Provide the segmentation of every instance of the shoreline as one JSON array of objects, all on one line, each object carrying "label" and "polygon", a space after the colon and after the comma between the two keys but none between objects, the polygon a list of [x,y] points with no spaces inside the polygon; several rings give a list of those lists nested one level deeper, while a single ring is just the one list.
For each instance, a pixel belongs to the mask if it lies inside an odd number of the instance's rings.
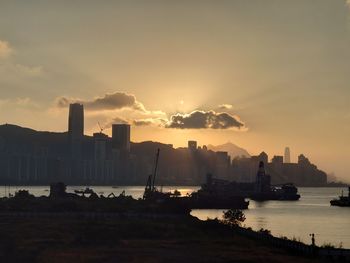
[{"label": "shoreline", "polygon": [[[117,185],[117,184],[113,185],[109,184],[69,184],[68,187],[109,187],[117,189],[119,188],[126,187],[145,187],[145,184],[121,184]],[[3,187],[50,187],[50,185],[48,184],[13,184],[15,185],[9,184],[1,184],[0,182],[0,188]],[[318,185],[316,186],[305,186],[295,185],[296,187],[301,188],[339,188],[348,187],[350,184],[343,183],[345,184],[335,185],[331,184],[327,185],[321,185],[323,186]],[[157,187],[201,187],[201,185],[193,184],[194,185],[188,184],[189,185],[179,184],[165,184],[167,185],[162,185]]]},{"label": "shoreline", "polygon": [[[231,227],[216,220],[210,220],[202,221],[192,216],[180,216],[164,215],[157,217],[147,214],[130,215],[119,213],[112,216],[105,213],[92,213],[96,216],[88,215],[84,216],[73,213],[56,213],[40,217],[39,214],[21,213],[22,217],[17,213],[9,213],[5,215],[1,213],[0,218],[2,235],[0,239],[0,256],[7,257],[14,257],[15,261],[5,261],[9,262],[96,262],[122,256],[118,262],[128,262],[131,258],[146,262],[162,262],[166,259],[170,262],[175,262],[174,258],[187,262],[189,255],[192,262],[201,262],[205,258],[211,262],[225,262],[240,259],[236,262],[262,262],[261,260],[271,260],[275,262],[320,262],[324,259],[342,260],[342,262],[350,262],[350,249],[315,248],[299,242],[276,237],[241,227]],[[149,253],[145,256],[142,248],[128,245],[137,242],[146,247],[153,247],[154,253],[151,257],[153,261],[148,260]],[[82,253],[89,257],[91,256],[93,260],[77,260]],[[192,256],[178,251],[186,251],[189,247],[194,250]],[[6,251],[1,249],[4,244],[4,239],[11,249]],[[25,252],[21,245],[24,241],[26,245]],[[109,253],[100,255],[101,250]],[[57,261],[52,261],[53,257],[57,257]],[[254,253],[249,252],[254,247]]]}]

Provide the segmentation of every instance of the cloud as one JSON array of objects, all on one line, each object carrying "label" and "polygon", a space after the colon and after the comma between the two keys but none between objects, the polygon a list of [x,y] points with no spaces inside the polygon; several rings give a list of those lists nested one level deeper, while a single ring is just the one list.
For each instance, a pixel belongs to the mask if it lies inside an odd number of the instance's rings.
[{"label": "cloud", "polygon": [[[60,108],[64,108],[68,107],[70,103],[82,103],[87,111],[89,111],[88,116],[98,115],[106,120],[104,127],[109,128],[114,123],[127,123],[136,126],[148,126],[183,129],[238,129],[245,128],[244,124],[238,117],[226,112],[218,112],[214,110],[206,111],[197,110],[187,114],[183,113],[179,113],[172,115],[169,119],[163,111],[148,111],[143,104],[137,100],[134,95],[122,92],[115,92],[113,93],[108,93],[103,96],[88,100],[77,99],[63,96],[56,99],[55,102],[56,107]],[[228,104],[223,104],[219,106],[221,110],[228,110],[232,108],[232,105]],[[110,117],[111,115],[116,117]]]},{"label": "cloud", "polygon": [[129,124],[129,120],[128,122],[127,120],[120,117],[115,117],[109,125],[110,128],[112,124]]},{"label": "cloud", "polygon": [[224,110],[232,109],[234,107],[230,104],[222,104],[218,106],[219,109]]},{"label": "cloud", "polygon": [[11,107],[27,109],[39,109],[40,107],[39,105],[30,98],[26,97],[16,97],[18,98],[6,99],[0,99],[0,108],[2,107],[11,108]]},{"label": "cloud", "polygon": [[240,121],[238,117],[225,112],[219,113],[212,111],[201,111],[197,110],[188,114],[184,114],[178,113],[171,116],[169,121],[166,125],[165,128],[189,129],[224,129],[237,128],[239,129],[244,127],[244,123]]},{"label": "cloud", "polygon": [[4,58],[8,57],[13,53],[13,49],[11,47],[8,42],[0,40],[0,58]]},{"label": "cloud", "polygon": [[108,93],[101,97],[97,97],[92,100],[84,100],[65,97],[59,97],[56,101],[56,105],[61,108],[69,106],[70,103],[80,103],[84,104],[85,108],[88,110],[98,111],[103,110],[116,110],[125,108],[129,108],[144,112],[147,112],[143,104],[137,101],[134,95],[121,92],[116,92],[114,93]]},{"label": "cloud", "polygon": [[[150,118],[166,118],[166,113],[160,110],[154,111],[147,110],[143,104],[137,100],[134,95],[122,92],[115,92],[113,93],[108,93],[101,97],[97,97],[91,100],[85,100],[66,97],[65,96],[56,98],[54,103],[56,108],[67,108],[70,103],[79,103],[83,104],[85,109],[90,112],[87,114],[102,114],[111,116],[113,114],[117,114],[118,117],[123,116],[129,123],[133,123],[133,120],[139,119]],[[110,119],[110,123],[114,121],[114,119]],[[106,112],[111,111],[113,112]]]},{"label": "cloud", "polygon": [[167,120],[160,118],[148,118],[144,119],[138,119],[133,121],[133,125],[138,126],[157,126],[161,127],[165,126],[168,121],[169,120]]},{"label": "cloud", "polygon": [[43,75],[43,68],[40,66],[32,66],[24,65],[20,63],[17,63],[17,62],[15,58],[8,59],[5,58],[9,58],[14,53],[14,49],[12,48],[8,42],[0,40],[0,59],[6,59],[3,63],[0,64],[0,72],[2,79],[11,77],[11,76],[17,79],[19,77],[38,77],[42,75]]}]

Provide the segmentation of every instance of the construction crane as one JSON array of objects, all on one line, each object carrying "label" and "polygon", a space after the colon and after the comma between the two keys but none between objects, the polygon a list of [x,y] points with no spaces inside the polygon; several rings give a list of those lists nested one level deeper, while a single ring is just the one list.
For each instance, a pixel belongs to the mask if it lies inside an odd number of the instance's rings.
[{"label": "construction crane", "polygon": [[158,163],[159,159],[160,150],[158,147],[157,151],[154,166],[154,170],[152,175],[151,173],[148,177],[147,183],[145,189],[144,196],[143,194],[143,199],[146,199],[147,197],[148,196],[156,191],[155,185],[155,181],[158,167]]},{"label": "construction crane", "polygon": [[98,121],[98,125],[100,129],[100,133],[102,133],[104,129],[104,127],[103,129]]}]

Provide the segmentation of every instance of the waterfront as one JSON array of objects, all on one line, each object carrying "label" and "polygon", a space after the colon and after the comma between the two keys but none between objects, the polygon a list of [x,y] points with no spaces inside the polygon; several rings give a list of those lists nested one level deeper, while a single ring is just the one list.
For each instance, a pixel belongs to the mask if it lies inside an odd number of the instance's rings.
[{"label": "waterfront", "polygon": [[[244,224],[257,230],[262,228],[271,230],[272,234],[276,236],[287,236],[289,239],[294,237],[306,243],[310,243],[309,233],[315,233],[316,237],[316,244],[321,245],[328,243],[338,246],[341,242],[344,248],[350,248],[350,230],[349,225],[350,213],[350,209],[345,207],[334,207],[330,206],[329,201],[339,195],[343,189],[345,194],[347,192],[346,188],[298,188],[302,198],[298,201],[271,201],[258,203],[250,200],[249,210],[245,210],[246,220]],[[131,195],[136,198],[142,197],[144,187],[140,186],[122,186],[115,188],[108,186],[93,186],[95,193],[107,195],[112,192],[117,195],[124,190],[127,195]],[[21,187],[12,187],[6,190],[6,195],[9,191],[13,194],[16,190],[25,189],[36,196],[45,195],[49,194],[49,186],[23,186]],[[223,210],[193,210],[191,214],[203,220],[210,218],[221,217]],[[178,189],[183,196],[194,191],[200,187],[175,186],[173,187],[164,187],[162,191],[166,191]],[[72,192],[77,189],[83,189],[83,186],[73,186],[67,188],[68,192]],[[0,196],[5,196],[5,188],[3,185],[0,189]]]}]

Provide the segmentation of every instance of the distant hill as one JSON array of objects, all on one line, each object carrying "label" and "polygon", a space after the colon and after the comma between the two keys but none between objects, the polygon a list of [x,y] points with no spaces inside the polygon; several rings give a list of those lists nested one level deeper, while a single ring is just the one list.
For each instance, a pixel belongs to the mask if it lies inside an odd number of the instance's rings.
[{"label": "distant hill", "polygon": [[4,124],[0,126],[0,137],[7,141],[5,142],[12,143],[46,143],[54,141],[59,141],[66,140],[67,133],[57,132],[37,131],[32,129],[19,126],[11,124]]},{"label": "distant hill", "polygon": [[215,151],[226,151],[230,155],[232,159],[236,157],[242,157],[240,156],[250,157],[251,155],[244,149],[230,142],[227,142],[227,143],[220,145],[215,146],[213,145],[207,145],[208,149]]}]

